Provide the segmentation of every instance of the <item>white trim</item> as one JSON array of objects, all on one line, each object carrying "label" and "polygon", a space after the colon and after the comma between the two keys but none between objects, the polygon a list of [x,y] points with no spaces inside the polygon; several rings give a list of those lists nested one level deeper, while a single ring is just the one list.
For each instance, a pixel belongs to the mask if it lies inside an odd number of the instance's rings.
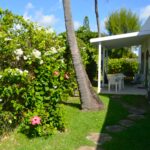
[{"label": "white trim", "polygon": [[106,41],[114,40],[127,38],[139,36],[140,38],[140,36],[149,35],[150,34],[150,30],[145,31],[135,32],[130,33],[115,35],[109,36],[96,38],[90,39],[90,42],[93,43],[97,43],[101,42]]},{"label": "white trim", "polygon": [[100,42],[99,44],[98,48],[99,46],[98,53],[99,53],[98,56],[98,89],[97,93],[100,93],[101,91],[101,51],[102,47]]}]

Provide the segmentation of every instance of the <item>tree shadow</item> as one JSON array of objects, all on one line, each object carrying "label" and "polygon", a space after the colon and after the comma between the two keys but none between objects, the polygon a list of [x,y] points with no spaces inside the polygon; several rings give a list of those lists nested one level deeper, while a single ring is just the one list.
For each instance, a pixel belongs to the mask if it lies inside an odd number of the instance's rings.
[{"label": "tree shadow", "polygon": [[77,103],[72,102],[62,101],[61,104],[65,104],[64,105],[73,107],[79,109],[81,109],[81,105]]},{"label": "tree shadow", "polygon": [[[127,98],[126,96],[122,96],[118,95],[114,96],[115,95],[107,95],[109,98],[109,102],[108,109],[103,126],[99,133],[99,136],[97,142],[96,150],[103,150],[101,149],[108,150],[137,150],[150,149],[150,140],[149,142],[150,136],[150,132],[149,128],[150,120],[150,112],[148,108],[148,102],[144,97],[140,96],[136,96],[136,98],[132,99],[132,96]],[[134,100],[136,101],[138,98],[138,103],[136,107],[145,109],[144,108],[148,111],[144,114],[145,118],[136,120],[130,120],[134,123],[132,125],[128,127],[124,125],[121,125],[120,122],[122,120],[128,119],[129,112],[128,109],[123,106],[126,102],[127,100],[133,107],[134,105]],[[119,130],[119,126],[123,127],[123,129],[119,131],[114,131],[118,129],[112,128],[111,127],[115,125],[119,125],[118,128]],[[143,102],[144,104],[141,103]]]}]

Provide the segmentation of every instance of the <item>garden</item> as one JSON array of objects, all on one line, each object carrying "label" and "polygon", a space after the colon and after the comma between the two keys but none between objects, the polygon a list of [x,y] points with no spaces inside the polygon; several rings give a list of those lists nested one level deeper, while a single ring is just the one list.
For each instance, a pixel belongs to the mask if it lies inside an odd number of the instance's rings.
[{"label": "garden", "polygon": [[[88,140],[87,137],[89,134],[94,132],[97,133],[109,133],[112,138],[111,141],[106,142],[100,145],[103,149],[110,150],[114,150],[118,149],[125,150],[127,149],[132,150],[137,150],[148,149],[150,148],[149,141],[149,136],[150,132],[149,128],[150,118],[150,114],[149,105],[146,99],[142,96],[133,96],[125,95],[127,96],[116,97],[109,95],[100,95],[101,98],[105,106],[104,110],[97,112],[84,112],[80,110],[80,102],[78,97],[70,97],[68,101],[64,106],[65,112],[64,116],[66,121],[66,128],[64,132],[57,132],[50,136],[44,137],[33,138],[29,138],[23,134],[17,132],[17,129],[8,136],[7,135],[1,140],[0,145],[0,149],[5,150],[11,149],[12,150],[42,150],[40,149],[47,150],[72,150],[77,149],[83,146],[96,147],[100,146]],[[129,113],[128,113],[127,109],[123,107],[120,101],[140,109],[144,109],[147,111],[144,118],[139,120],[135,121],[135,124],[120,132],[115,133],[106,131],[106,126],[116,124],[121,120],[127,117]]]},{"label": "garden", "polygon": [[1,26],[1,32],[0,49],[1,53],[0,58],[0,70],[1,68],[0,77],[0,134],[2,135],[10,131],[14,128],[18,127],[20,131],[31,137],[38,136],[44,136],[49,135],[58,130],[62,133],[65,129],[65,123],[63,118],[62,109],[60,103],[63,99],[67,99],[67,96],[72,93],[73,88],[75,87],[74,74],[73,70],[65,58],[66,48],[65,40],[61,36],[57,36],[56,34],[34,24],[32,22],[26,21],[21,17],[13,14],[7,10],[6,11],[0,10]]},{"label": "garden", "polygon": [[[99,149],[99,143],[94,144],[85,137],[92,132],[98,132],[96,133],[106,132],[105,128],[106,126],[115,124],[129,115],[128,109],[124,107],[124,104],[132,105],[137,108],[143,107],[146,111],[146,113],[142,120],[135,121],[135,125],[119,133],[111,133],[112,140],[103,144],[102,147],[113,150],[119,149],[123,145],[122,150],[127,149],[137,150],[143,148],[150,148],[148,141],[148,128],[150,113],[147,100],[142,96],[130,96],[126,95],[115,97],[112,95],[100,95],[99,97],[102,101],[105,107],[100,111],[81,111],[81,104],[79,99],[79,95],[75,95],[74,92],[77,88],[76,78],[71,59],[71,55],[69,49],[66,39],[66,34],[62,33],[58,35],[47,28],[42,27],[28,20],[29,21],[24,20],[23,17],[13,14],[9,11],[0,9],[0,82],[0,149],[5,150],[11,149],[12,150],[32,150],[36,149],[51,150],[70,150],[77,149],[84,145],[95,146]],[[92,37],[96,37],[97,34],[81,27],[76,33],[78,38],[78,43],[81,53],[85,69],[91,81],[93,81],[96,77],[97,72],[96,67],[97,55],[96,48],[88,43],[86,42]],[[128,75],[134,75],[138,69],[138,65],[136,61],[124,58],[120,59],[110,59],[108,65],[109,73],[118,73],[115,71],[120,71]],[[141,140],[137,145],[137,141],[142,138],[146,140]],[[115,143],[120,139],[120,144]],[[126,70],[127,66],[132,69]],[[128,143],[131,139],[132,143]],[[140,127],[141,132],[138,132]]]}]

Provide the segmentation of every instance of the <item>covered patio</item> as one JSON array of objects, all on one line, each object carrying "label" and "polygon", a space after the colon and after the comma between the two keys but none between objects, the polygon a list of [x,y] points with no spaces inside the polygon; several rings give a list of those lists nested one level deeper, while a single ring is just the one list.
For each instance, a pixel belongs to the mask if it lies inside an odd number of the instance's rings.
[{"label": "covered patio", "polygon": [[146,95],[147,94],[147,90],[145,88],[141,88],[137,86],[139,85],[125,85],[124,89],[122,89],[118,91],[117,92],[113,89],[109,91],[107,86],[102,87],[100,93],[105,94],[112,94],[127,95]]},{"label": "covered patio", "polygon": [[[107,50],[110,49],[115,48],[119,48],[135,46],[139,46],[143,44],[145,40],[149,38],[150,36],[150,31],[149,27],[150,23],[150,16],[142,28],[139,32],[135,32],[123,34],[110,36],[104,37],[94,38],[90,40],[90,42],[98,45],[98,87],[97,92],[100,93],[122,94],[133,94],[146,95],[147,91],[143,88],[139,88],[138,86],[126,86],[122,89],[117,91],[117,92],[114,90],[108,90],[108,88],[104,83],[104,71],[105,73],[104,67],[104,63],[103,61],[105,57],[109,57],[108,56]],[[141,53],[139,53],[139,57],[141,58]],[[101,81],[102,78],[102,83]]]}]

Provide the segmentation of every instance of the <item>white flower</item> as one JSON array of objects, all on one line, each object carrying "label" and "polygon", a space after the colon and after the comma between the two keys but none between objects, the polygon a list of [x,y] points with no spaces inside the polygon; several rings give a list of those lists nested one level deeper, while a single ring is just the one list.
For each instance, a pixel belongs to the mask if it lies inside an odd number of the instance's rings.
[{"label": "white flower", "polygon": [[17,30],[20,30],[22,26],[20,24],[16,24],[15,27]]},{"label": "white flower", "polygon": [[61,59],[61,62],[64,63],[64,59]]},{"label": "white flower", "polygon": [[17,49],[13,52],[17,55],[15,56],[21,57],[23,55],[23,51],[20,47],[20,49]]},{"label": "white flower", "polygon": [[35,49],[32,51],[32,53],[35,58],[39,58],[40,60],[41,56],[41,52],[39,50]]},{"label": "white flower", "polygon": [[18,60],[19,62],[20,58],[19,56],[18,56],[16,56],[16,60]]},{"label": "white flower", "polygon": [[0,75],[0,80],[2,77],[2,75]]},{"label": "white flower", "polygon": [[51,50],[54,55],[55,53],[56,55],[57,51],[55,47],[51,47]]},{"label": "white flower", "polygon": [[22,74],[23,74],[23,72],[20,68],[19,70],[19,73]]},{"label": "white flower", "polygon": [[8,121],[11,125],[12,121],[10,118]]},{"label": "white flower", "polygon": [[53,86],[54,89],[58,88],[56,87],[58,86]]},{"label": "white flower", "polygon": [[23,56],[23,59],[26,60],[29,58],[27,56]]},{"label": "white flower", "polygon": [[2,102],[2,99],[0,99],[0,102]]},{"label": "white flower", "polygon": [[11,41],[12,39],[8,37],[8,38],[3,39],[6,41]]},{"label": "white flower", "polygon": [[24,70],[24,73],[28,73],[28,70]]},{"label": "white flower", "polygon": [[40,60],[40,64],[43,64],[45,62],[42,60]]},{"label": "white flower", "polygon": [[15,68],[16,72],[22,74],[23,74],[23,71],[21,69]]},{"label": "white flower", "polygon": [[[18,68],[14,68],[16,69],[14,70],[19,72],[19,69]],[[13,70],[12,68],[11,70]]]}]

